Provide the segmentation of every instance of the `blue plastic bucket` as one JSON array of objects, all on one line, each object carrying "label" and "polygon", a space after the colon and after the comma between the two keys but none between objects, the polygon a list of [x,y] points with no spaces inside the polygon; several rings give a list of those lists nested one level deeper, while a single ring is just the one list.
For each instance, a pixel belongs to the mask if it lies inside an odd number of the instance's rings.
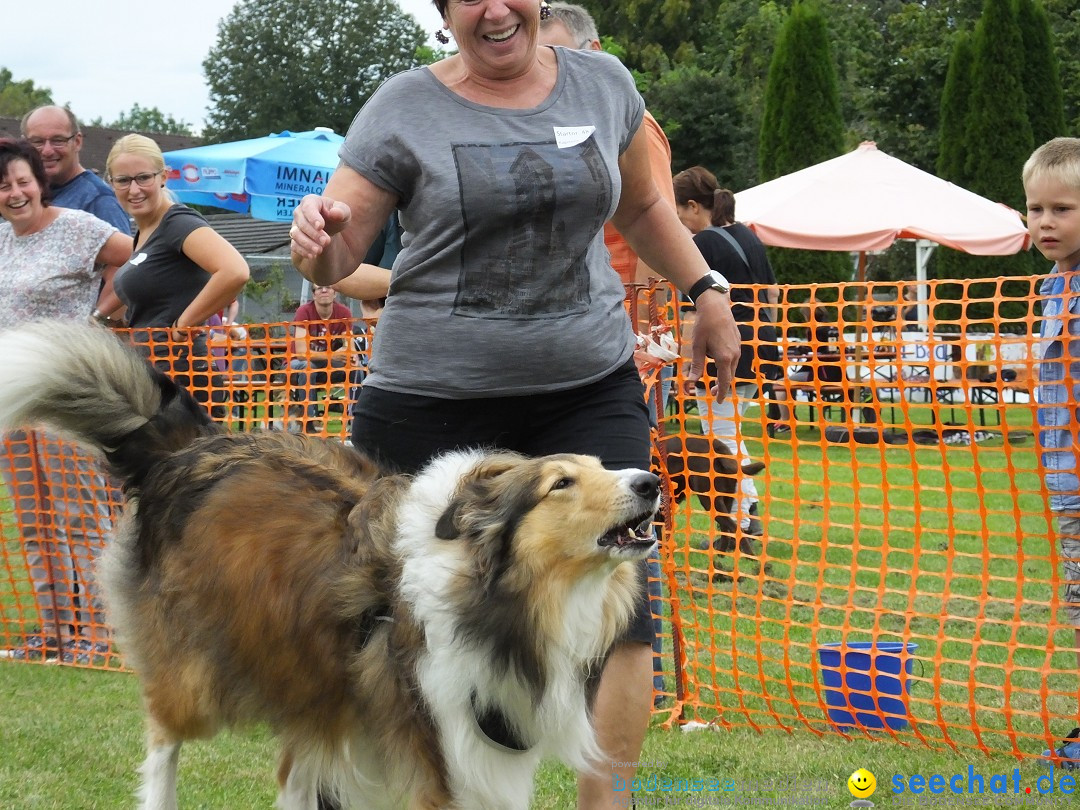
[{"label": "blue plastic bucket", "polygon": [[[856,725],[869,729],[901,729],[908,725],[907,697],[910,693],[910,678],[900,679],[901,667],[908,676],[912,674],[913,656],[919,645],[913,642],[848,642],[824,643],[817,651],[820,661],[828,719],[840,730],[845,731]],[[849,693],[839,691],[846,684]]]}]

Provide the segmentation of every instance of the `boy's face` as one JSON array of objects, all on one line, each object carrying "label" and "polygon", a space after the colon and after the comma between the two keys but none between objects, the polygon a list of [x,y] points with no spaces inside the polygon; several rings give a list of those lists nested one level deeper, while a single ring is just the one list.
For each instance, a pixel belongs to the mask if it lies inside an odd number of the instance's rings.
[{"label": "boy's face", "polygon": [[1055,179],[1045,177],[1033,181],[1026,186],[1028,228],[1033,243],[1046,258],[1055,262],[1064,269],[1070,270],[1080,262],[1080,190],[1075,189]]}]

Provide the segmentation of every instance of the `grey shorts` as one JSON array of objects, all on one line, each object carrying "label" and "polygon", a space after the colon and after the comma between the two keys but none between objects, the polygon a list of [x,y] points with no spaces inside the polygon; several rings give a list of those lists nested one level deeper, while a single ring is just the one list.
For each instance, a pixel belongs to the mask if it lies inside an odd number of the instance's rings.
[{"label": "grey shorts", "polygon": [[1066,615],[1071,624],[1080,627],[1080,516],[1072,515],[1058,515],[1058,533],[1061,546],[1061,555],[1063,566],[1064,593],[1063,598]]}]

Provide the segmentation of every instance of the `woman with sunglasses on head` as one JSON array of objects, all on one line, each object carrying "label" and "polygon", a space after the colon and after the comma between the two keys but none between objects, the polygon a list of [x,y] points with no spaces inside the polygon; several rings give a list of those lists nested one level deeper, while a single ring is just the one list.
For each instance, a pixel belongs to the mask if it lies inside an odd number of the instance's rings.
[{"label": "woman with sunglasses on head", "polygon": [[[18,430],[2,435],[0,477],[13,497],[14,517],[22,540],[39,610],[40,628],[27,631],[23,644],[5,652],[8,658],[40,660],[59,657],[67,663],[89,663],[90,656],[103,652],[107,639],[101,602],[92,583],[91,564],[111,528],[105,482],[97,468],[52,433]],[[38,318],[73,320],[89,318],[94,307],[116,306],[111,286],[114,273],[131,255],[132,238],[86,211],[59,208],[50,204],[50,190],[45,164],[37,149],[25,140],[0,139],[0,328],[10,328]],[[53,521],[41,520],[44,513],[51,513]]]},{"label": "woman with sunglasses on head", "polygon": [[132,257],[116,274],[114,289],[125,307],[127,323],[134,331],[133,338],[164,372],[170,373],[180,384],[190,387],[197,400],[205,403],[209,397],[206,336],[197,330],[215,313],[232,303],[250,276],[248,266],[238,251],[213,229],[199,213],[175,201],[165,187],[165,163],[159,146],[149,137],[133,134],[118,139],[106,160],[106,177],[125,211],[133,218],[136,228]]}]

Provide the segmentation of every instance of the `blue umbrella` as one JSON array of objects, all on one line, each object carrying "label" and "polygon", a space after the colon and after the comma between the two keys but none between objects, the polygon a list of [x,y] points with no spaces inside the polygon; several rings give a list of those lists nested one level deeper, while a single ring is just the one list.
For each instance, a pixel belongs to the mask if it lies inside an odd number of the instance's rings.
[{"label": "blue umbrella", "polygon": [[250,212],[253,217],[271,221],[289,221],[299,199],[309,193],[321,194],[338,161],[337,152],[345,138],[324,127],[310,131],[294,133],[286,131],[259,138],[172,151],[164,154],[167,171],[167,185],[181,202],[217,207],[239,212]]}]

